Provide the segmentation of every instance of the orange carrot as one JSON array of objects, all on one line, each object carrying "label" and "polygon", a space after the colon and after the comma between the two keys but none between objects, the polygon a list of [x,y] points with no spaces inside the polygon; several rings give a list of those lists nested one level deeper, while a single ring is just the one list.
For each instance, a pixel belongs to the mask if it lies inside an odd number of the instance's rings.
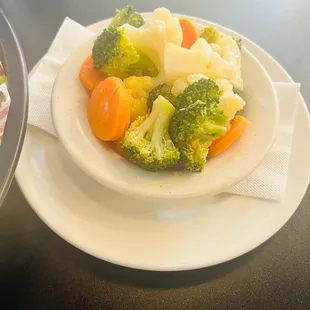
[{"label": "orange carrot", "polygon": [[93,91],[98,84],[106,78],[106,76],[101,72],[95,68],[93,59],[91,55],[89,55],[84,61],[80,69],[79,76],[81,83],[85,86],[87,90],[92,91]]},{"label": "orange carrot", "polygon": [[121,79],[116,77],[110,77],[99,83],[93,92],[91,98],[88,108],[88,119],[91,129],[95,136],[104,141],[115,141],[121,138],[124,134],[130,123],[130,105],[131,99],[128,91],[125,85]]},{"label": "orange carrot", "polygon": [[230,147],[242,134],[248,126],[249,125],[249,121],[245,118],[241,116],[236,116],[234,120],[231,121],[231,126],[225,134],[217,139],[213,141],[209,149],[209,153],[207,153],[211,156],[216,156],[222,153]]},{"label": "orange carrot", "polygon": [[89,97],[90,98],[91,98],[92,92],[92,91],[86,88],[85,89]]},{"label": "orange carrot", "polygon": [[183,41],[181,46],[185,48],[189,49],[198,38],[198,34],[195,27],[189,20],[182,18],[180,18],[179,21],[180,24],[182,29],[183,37]]}]

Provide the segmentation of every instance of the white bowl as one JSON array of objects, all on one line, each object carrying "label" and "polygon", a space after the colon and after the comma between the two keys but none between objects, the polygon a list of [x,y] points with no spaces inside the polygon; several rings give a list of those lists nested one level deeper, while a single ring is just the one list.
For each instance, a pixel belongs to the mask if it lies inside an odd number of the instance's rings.
[{"label": "white bowl", "polygon": [[185,198],[203,195],[213,195],[226,190],[249,175],[263,160],[272,146],[277,128],[279,116],[277,98],[270,78],[265,70],[255,57],[244,48],[242,50],[242,76],[244,80],[244,94],[247,104],[242,113],[251,123],[248,129],[236,143],[221,155],[208,161],[202,173],[193,173],[182,171],[166,171],[157,173],[145,171],[124,159],[112,151],[94,136],[90,129],[87,118],[87,105],[89,101],[89,97],[78,79],[79,69],[84,59],[90,54],[94,42],[92,39],[74,52],[65,63],[57,77],[53,90],[52,99],[52,114],[54,125],[60,140],[79,167],[87,174],[98,182],[112,189],[122,193],[147,198]]}]

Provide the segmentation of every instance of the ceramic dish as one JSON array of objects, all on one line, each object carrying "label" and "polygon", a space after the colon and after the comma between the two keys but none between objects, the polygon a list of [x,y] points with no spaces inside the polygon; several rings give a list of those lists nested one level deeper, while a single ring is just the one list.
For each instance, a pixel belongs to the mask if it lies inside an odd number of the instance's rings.
[{"label": "ceramic dish", "polygon": [[[186,198],[204,195],[213,195],[224,191],[250,174],[263,160],[273,144],[278,122],[278,107],[276,95],[270,78],[264,68],[246,48],[242,48],[242,75],[244,82],[244,96],[247,102],[247,106],[242,112],[251,123],[245,134],[230,148],[220,156],[208,161],[202,173],[192,173],[181,171],[148,172],[141,169],[113,152],[94,136],[90,129],[87,118],[87,106],[89,98],[78,79],[79,70],[83,61],[91,52],[94,40],[91,40],[73,53],[64,65],[57,78],[54,86],[52,98],[52,114],[54,125],[60,140],[78,166],[91,177],[100,183],[114,190],[137,197],[152,198]],[[207,26],[208,22],[200,20],[196,25],[201,28]],[[105,27],[109,24],[104,22],[101,26]],[[146,20],[149,14],[144,14]]]},{"label": "ceramic dish", "polygon": [[[310,143],[305,143],[304,136],[310,136],[310,119],[304,100],[300,95],[298,105],[287,184],[287,194],[281,202],[277,202],[233,195],[220,195],[211,200],[203,198],[172,203],[173,201],[146,202],[118,194],[103,187],[85,175],[72,161],[59,141],[47,133],[29,126],[24,146],[16,173],[16,178],[23,193],[35,212],[53,231],[73,245],[91,255],[113,263],[140,269],[157,270],[185,270],[205,267],[224,262],[244,254],[260,245],[273,235],[286,223],[296,210],[302,199],[309,184],[310,156]],[[260,61],[274,82],[292,82],[291,78],[277,62],[263,50],[252,42],[243,37],[244,46]],[[100,32],[107,21],[90,26],[93,31]],[[223,32],[231,33],[227,28],[220,27]]]}]

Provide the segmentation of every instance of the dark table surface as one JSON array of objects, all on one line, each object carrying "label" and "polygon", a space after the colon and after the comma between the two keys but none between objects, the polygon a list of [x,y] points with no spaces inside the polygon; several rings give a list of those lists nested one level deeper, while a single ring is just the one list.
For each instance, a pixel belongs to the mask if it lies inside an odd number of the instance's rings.
[{"label": "dark table surface", "polygon": [[[103,262],[87,255],[65,242],[51,231],[36,215],[26,201],[14,181],[0,213],[0,309],[204,309],[310,309],[310,192],[308,192],[296,213],[284,227],[270,240],[255,250],[235,260],[215,267],[192,271],[163,273],[142,271],[129,269]],[[201,17],[218,23],[233,29],[252,39],[264,48],[284,66],[295,80],[302,83],[302,92],[306,101],[310,102],[310,63],[308,58],[310,47],[310,0],[304,0],[250,0],[218,0],[210,1],[202,0],[190,1],[182,4],[176,0],[152,0],[144,1],[131,1],[139,11],[148,11],[160,6],[166,6],[173,11]],[[0,6],[8,15],[20,39],[24,51],[28,69],[31,69],[45,52],[65,16],[69,16],[84,25],[112,16],[116,6],[120,8],[129,2],[118,0],[113,1],[51,0],[0,0]]]}]

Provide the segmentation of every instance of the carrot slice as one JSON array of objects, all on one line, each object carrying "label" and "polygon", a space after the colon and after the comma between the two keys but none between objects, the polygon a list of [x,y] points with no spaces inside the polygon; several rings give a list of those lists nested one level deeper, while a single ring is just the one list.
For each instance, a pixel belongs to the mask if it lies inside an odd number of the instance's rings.
[{"label": "carrot slice", "polygon": [[125,85],[121,79],[116,77],[110,77],[99,83],[97,87],[93,91],[90,102],[88,106],[88,119],[91,129],[95,136],[104,141],[115,141],[121,138],[124,134],[130,123],[130,95]]},{"label": "carrot slice", "polygon": [[91,98],[92,92],[93,91],[89,91],[91,90],[85,88],[86,91],[89,97],[90,98]]},{"label": "carrot slice", "polygon": [[230,125],[231,124],[230,128],[224,135],[213,141],[209,149],[209,153],[207,153],[211,156],[216,156],[222,153],[230,147],[242,134],[248,126],[249,125],[249,121],[245,118],[241,116],[237,116],[231,121]]},{"label": "carrot slice", "polygon": [[92,91],[93,91],[98,84],[106,78],[106,76],[101,72],[95,68],[93,59],[91,55],[89,55],[84,61],[80,69],[79,76],[81,83],[85,86],[87,90]]},{"label": "carrot slice", "polygon": [[179,21],[180,24],[182,29],[183,36],[182,47],[189,49],[198,38],[198,34],[195,27],[189,20],[182,18],[180,18]]}]

